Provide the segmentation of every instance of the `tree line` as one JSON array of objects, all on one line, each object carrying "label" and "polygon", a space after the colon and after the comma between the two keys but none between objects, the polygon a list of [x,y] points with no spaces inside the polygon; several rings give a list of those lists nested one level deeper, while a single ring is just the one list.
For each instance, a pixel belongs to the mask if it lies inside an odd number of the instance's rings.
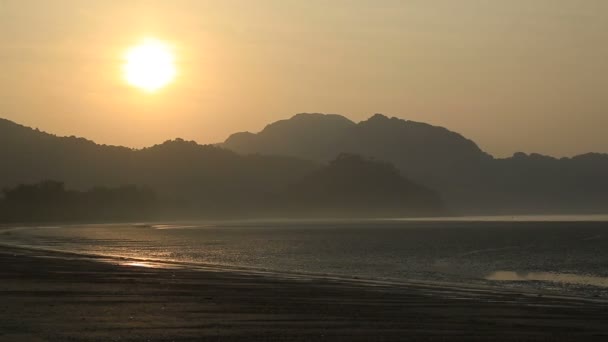
[{"label": "tree line", "polygon": [[145,187],[130,185],[115,187],[95,187],[86,191],[68,190],[63,182],[47,180],[38,183],[30,184],[22,184],[3,190],[0,202],[0,222],[25,222],[64,221],[121,220],[134,219],[153,216],[158,206],[158,200],[154,191]]}]

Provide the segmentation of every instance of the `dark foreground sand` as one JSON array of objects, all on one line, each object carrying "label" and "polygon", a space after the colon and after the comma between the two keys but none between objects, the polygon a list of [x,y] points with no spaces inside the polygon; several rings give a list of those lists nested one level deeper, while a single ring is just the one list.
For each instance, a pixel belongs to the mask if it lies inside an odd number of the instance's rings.
[{"label": "dark foreground sand", "polygon": [[478,292],[418,285],[402,286],[375,286],[331,280],[288,279],[223,271],[194,271],[182,269],[155,269],[132,266],[124,266],[93,259],[70,259],[66,255],[5,248],[0,248],[0,341],[318,341],[322,340],[353,341],[586,341],[608,341],[608,311],[605,303],[486,291]]}]

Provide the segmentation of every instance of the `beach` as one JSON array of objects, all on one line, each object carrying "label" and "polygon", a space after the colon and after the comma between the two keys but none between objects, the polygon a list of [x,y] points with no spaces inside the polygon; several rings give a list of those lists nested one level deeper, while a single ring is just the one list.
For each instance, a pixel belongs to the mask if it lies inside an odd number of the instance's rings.
[{"label": "beach", "polygon": [[359,282],[327,278],[303,278],[266,274],[258,274],[220,269],[192,270],[185,268],[155,268],[148,265],[127,260],[75,256],[68,254],[4,247],[0,251],[0,341],[329,341],[573,341],[606,340],[608,336],[608,311],[605,303],[599,300],[559,297],[531,293],[449,288],[420,284],[401,285]]}]

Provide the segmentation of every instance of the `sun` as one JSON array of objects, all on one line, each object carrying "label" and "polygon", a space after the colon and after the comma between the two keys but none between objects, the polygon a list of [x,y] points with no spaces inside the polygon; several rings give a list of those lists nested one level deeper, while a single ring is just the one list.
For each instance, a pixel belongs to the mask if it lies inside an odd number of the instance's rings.
[{"label": "sun", "polygon": [[130,48],[126,53],[123,68],[124,77],[127,83],[142,90],[152,93],[158,91],[174,81],[177,71],[175,64],[175,56],[170,46],[159,40],[151,38],[147,38],[137,45]]}]

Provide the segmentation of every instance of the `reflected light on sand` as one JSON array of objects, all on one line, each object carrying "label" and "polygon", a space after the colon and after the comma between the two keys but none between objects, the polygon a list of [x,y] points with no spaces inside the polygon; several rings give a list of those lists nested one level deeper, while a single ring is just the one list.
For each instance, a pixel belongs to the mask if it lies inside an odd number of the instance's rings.
[{"label": "reflected light on sand", "polygon": [[603,287],[608,287],[608,278],[604,277],[590,276],[581,275],[566,273],[538,272],[525,272],[503,271],[498,271],[489,275],[484,279],[488,280],[499,281],[543,281],[557,283],[594,286]]}]

